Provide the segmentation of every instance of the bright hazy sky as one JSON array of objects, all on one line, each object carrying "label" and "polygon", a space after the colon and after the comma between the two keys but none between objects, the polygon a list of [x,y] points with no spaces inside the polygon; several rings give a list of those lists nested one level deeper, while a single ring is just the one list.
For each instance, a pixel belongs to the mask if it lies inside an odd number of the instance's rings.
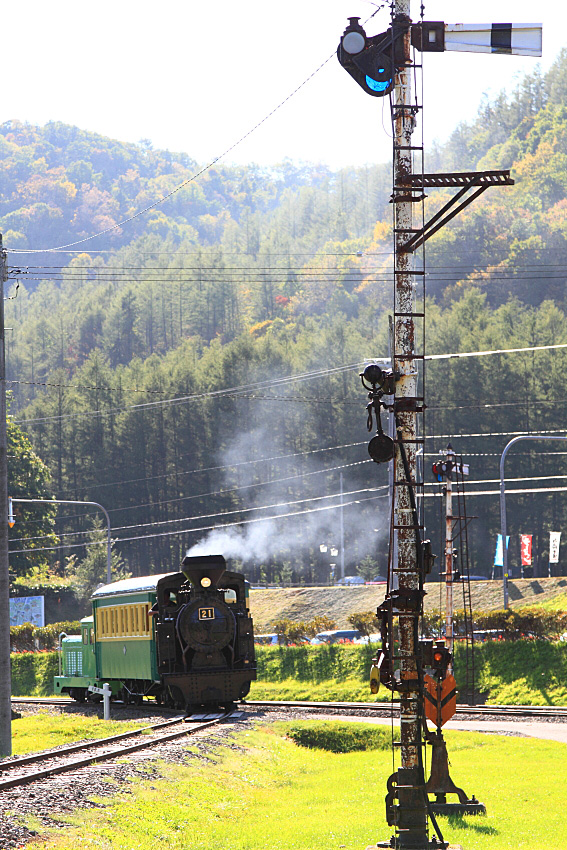
[{"label": "bright hazy sky", "polygon": [[[24,0],[2,6],[3,78],[0,121],[16,118],[34,123],[58,120],[125,141],[151,140],[155,147],[185,152],[204,163],[224,151],[283,100],[335,51],[349,16],[359,15],[363,22],[377,8],[368,0],[290,0],[278,4],[262,0],[211,0],[207,3],[191,1],[101,0],[97,3],[74,0]],[[383,127],[388,128],[387,99],[372,98],[362,92],[334,57],[281,109],[228,156],[226,162],[274,164],[284,158],[325,162],[333,167],[387,161],[391,155],[391,143]],[[483,92],[497,93],[502,87],[511,88],[520,74],[534,69],[539,59],[498,55],[445,53],[425,55],[425,113],[426,142],[446,138],[456,123],[474,116]],[[425,4],[425,19],[454,22],[543,22],[543,69],[548,68],[567,39],[567,4],[561,0],[465,1],[429,0]],[[387,29],[390,13],[383,9],[366,25],[369,36]],[[419,17],[419,0],[412,0],[412,17]]]}]

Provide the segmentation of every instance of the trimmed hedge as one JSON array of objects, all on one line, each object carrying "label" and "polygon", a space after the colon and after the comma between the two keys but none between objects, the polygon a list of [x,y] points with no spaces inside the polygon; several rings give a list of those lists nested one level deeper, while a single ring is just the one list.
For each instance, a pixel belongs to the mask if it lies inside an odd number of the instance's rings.
[{"label": "trimmed hedge", "polygon": [[299,681],[320,682],[329,680],[342,681],[352,678],[366,681],[373,657],[377,651],[377,644],[356,645],[341,644],[292,646],[256,646],[256,657],[259,680],[275,682],[291,679]]},{"label": "trimmed hedge", "polygon": [[[490,641],[475,645],[475,669],[476,691],[492,703],[501,703],[567,705],[567,641],[529,640],[523,639],[515,641]],[[377,652],[378,645],[347,645],[336,644],[298,647],[276,646],[256,646],[258,683],[285,683],[286,688],[295,682],[301,697],[286,693],[286,699],[307,698],[310,685],[320,693],[324,683],[347,683],[347,691],[360,693],[360,687],[367,688],[372,656]],[[464,646],[457,642],[455,646],[455,675],[459,687],[464,685]],[[378,699],[389,699],[390,691],[381,688]],[[273,692],[270,698],[278,699],[277,693]],[[368,689],[368,700],[373,699]]]},{"label": "trimmed hedge", "polygon": [[[473,611],[472,617],[475,630],[499,630],[506,639],[518,639],[522,637],[532,637],[544,639],[555,639],[567,632],[567,612],[549,610],[539,606],[531,606],[518,609],[504,609],[485,612],[481,611]],[[423,614],[423,626],[425,635],[431,637],[439,635],[441,629],[444,625],[444,618],[438,614]],[[460,610],[455,612],[453,620],[455,635],[464,634],[464,612]]]},{"label": "trimmed hedge", "polygon": [[45,652],[15,653],[11,655],[12,691],[12,696],[53,696],[53,677],[58,675],[58,655],[57,651]]},{"label": "trimmed hedge", "polygon": [[60,633],[64,632],[68,635],[80,635],[80,621],[67,621],[51,624],[41,628],[28,623],[18,626],[10,626],[10,643],[12,652],[29,652],[49,650],[54,650],[58,648],[58,638]]}]

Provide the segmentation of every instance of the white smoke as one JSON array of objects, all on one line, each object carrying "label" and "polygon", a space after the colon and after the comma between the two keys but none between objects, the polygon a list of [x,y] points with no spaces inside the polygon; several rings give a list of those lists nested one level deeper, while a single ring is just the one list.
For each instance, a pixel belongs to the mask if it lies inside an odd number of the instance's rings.
[{"label": "white smoke", "polygon": [[[345,493],[386,483],[385,471],[378,477],[376,465],[347,467],[349,463],[367,459],[365,446],[349,450],[348,455],[338,452],[315,453],[294,457],[285,457],[289,452],[278,453],[274,436],[278,430],[268,422],[261,427],[232,439],[231,447],[222,457],[222,465],[230,469],[224,485],[229,489],[236,486],[240,504],[249,511],[245,516],[249,523],[239,527],[215,529],[187,550],[189,556],[219,554],[244,561],[289,560],[297,567],[306,562],[308,551],[319,553],[320,544],[340,548],[339,470],[328,472],[330,467],[347,465],[343,470],[343,488]],[[372,493],[345,496],[345,575],[354,574],[356,565],[367,554],[376,556],[378,547],[385,545],[388,517],[388,498],[364,502]],[[336,562],[335,575],[339,575],[340,555],[332,559]],[[278,520],[271,517],[298,512],[296,516],[285,516]],[[317,497],[331,495],[336,497],[318,501]],[[360,506],[349,504],[360,498]],[[277,461],[268,460],[280,454]],[[274,506],[265,510],[264,505]]]}]

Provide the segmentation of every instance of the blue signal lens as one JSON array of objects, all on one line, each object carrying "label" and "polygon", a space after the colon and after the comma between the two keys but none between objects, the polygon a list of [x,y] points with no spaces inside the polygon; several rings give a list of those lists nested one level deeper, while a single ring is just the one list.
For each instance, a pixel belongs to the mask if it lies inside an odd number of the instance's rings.
[{"label": "blue signal lens", "polygon": [[391,79],[387,81],[383,82],[377,81],[366,75],[366,83],[371,90],[378,92],[382,92],[386,90],[391,84]]}]

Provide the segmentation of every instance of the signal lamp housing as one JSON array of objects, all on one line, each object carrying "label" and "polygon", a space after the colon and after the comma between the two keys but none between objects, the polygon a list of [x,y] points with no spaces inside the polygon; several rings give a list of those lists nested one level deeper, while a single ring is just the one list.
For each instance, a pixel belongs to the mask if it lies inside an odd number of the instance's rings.
[{"label": "signal lamp housing", "polygon": [[383,463],[388,462],[394,458],[394,442],[390,437],[383,433],[381,433],[374,436],[370,441],[368,445],[368,452],[372,460],[377,463]]}]

